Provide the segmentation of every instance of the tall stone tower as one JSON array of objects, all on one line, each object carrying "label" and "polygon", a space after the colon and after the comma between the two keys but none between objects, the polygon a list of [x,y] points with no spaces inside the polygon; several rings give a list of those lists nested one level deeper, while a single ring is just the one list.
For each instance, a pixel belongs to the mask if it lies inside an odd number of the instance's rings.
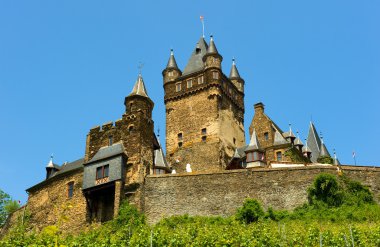
[{"label": "tall stone tower", "polygon": [[229,78],[223,73],[221,65],[223,57],[219,54],[211,35],[209,46],[202,36],[199,40],[183,72],[178,67],[172,50],[167,66],[163,71],[163,78],[165,95],[164,99],[166,107],[166,144],[167,158],[177,172],[183,172],[187,164],[191,164],[192,172],[203,171],[216,171],[225,169],[236,148],[245,144],[244,123],[244,80],[240,77],[234,61]]},{"label": "tall stone tower", "polygon": [[[152,119],[152,112],[154,105],[153,101],[149,97],[146,90],[142,76],[139,74],[132,91],[129,95],[125,97],[125,111],[121,119],[92,128],[87,136],[85,156],[84,185],[84,190],[89,201],[97,201],[101,202],[100,196],[96,197],[94,196],[102,192],[99,188],[103,186],[113,186],[115,197],[110,196],[109,201],[115,200],[114,206],[118,208],[118,203],[123,197],[127,197],[130,203],[135,204],[138,208],[142,207],[140,199],[141,197],[141,186],[146,175],[152,173],[154,158],[154,150],[160,148],[154,134],[154,123]],[[99,179],[94,177],[98,167],[107,166],[107,174],[106,179]],[[113,191],[105,191],[103,194],[111,195]],[[118,156],[122,156],[119,160]],[[109,207],[113,207],[110,203]]]}]

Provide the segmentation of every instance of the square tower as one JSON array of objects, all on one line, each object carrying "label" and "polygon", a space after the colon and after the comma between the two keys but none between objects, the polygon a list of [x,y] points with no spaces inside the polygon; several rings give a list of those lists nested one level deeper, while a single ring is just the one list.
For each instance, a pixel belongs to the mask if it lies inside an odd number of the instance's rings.
[{"label": "square tower", "polygon": [[234,152],[235,148],[245,144],[244,125],[244,80],[240,78],[234,63],[229,78],[224,74],[221,67],[222,57],[218,52],[212,37],[211,37],[209,46],[202,36],[196,46],[183,72],[178,68],[172,50],[167,66],[163,72],[164,87],[165,95],[164,99],[166,108],[166,145],[167,159],[178,173],[185,171],[186,165],[190,164],[193,172],[224,170]]}]

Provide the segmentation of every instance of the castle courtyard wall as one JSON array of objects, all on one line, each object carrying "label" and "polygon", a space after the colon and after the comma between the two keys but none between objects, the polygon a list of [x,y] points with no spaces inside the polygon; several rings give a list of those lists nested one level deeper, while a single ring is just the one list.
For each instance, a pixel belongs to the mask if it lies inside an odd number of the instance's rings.
[{"label": "castle courtyard wall", "polygon": [[[317,175],[323,172],[338,175],[336,167],[325,167],[319,166],[317,167],[256,169],[252,169],[225,171],[214,173],[198,173],[170,175],[151,175],[146,178],[144,189],[144,212],[146,215],[149,223],[155,223],[165,217],[185,214],[207,216],[215,215],[228,216],[234,214],[237,208],[241,206],[245,198],[255,198],[262,202],[265,208],[272,207],[275,209],[286,209],[290,210],[307,202],[307,189],[312,183]],[[359,181],[368,186],[375,195],[376,200],[379,201],[380,195],[380,168],[362,167],[350,167],[348,166],[343,168],[343,172],[349,177]]]}]

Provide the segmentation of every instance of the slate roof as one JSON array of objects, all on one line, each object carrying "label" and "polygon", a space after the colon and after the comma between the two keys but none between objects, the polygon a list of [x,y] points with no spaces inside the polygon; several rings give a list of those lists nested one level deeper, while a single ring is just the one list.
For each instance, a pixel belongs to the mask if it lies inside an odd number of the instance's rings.
[{"label": "slate roof", "polygon": [[309,130],[307,140],[307,145],[310,150],[311,150],[312,154],[311,161],[315,163],[315,161],[316,163],[320,153],[321,141],[319,136],[313,123],[311,121],[310,123]]},{"label": "slate roof", "polygon": [[193,52],[192,53],[190,58],[184,70],[182,75],[187,75],[198,71],[203,70],[204,66],[203,60],[202,60],[204,55],[206,54],[208,46],[206,42],[203,37],[201,37],[198,42]]},{"label": "slate roof", "polygon": [[110,146],[100,148],[93,158],[88,162],[86,164],[95,162],[96,161],[111,157],[121,154],[125,153],[125,151],[124,147],[122,143],[117,143]]},{"label": "slate roof", "polygon": [[299,137],[298,136],[295,140],[294,145],[299,146],[303,146],[303,144]]},{"label": "slate roof", "polygon": [[[273,145],[279,145],[288,143],[288,142],[283,136],[280,131],[275,124],[271,124],[273,125],[272,126],[275,130],[274,141]],[[273,123],[273,121],[271,122]]]},{"label": "slate roof", "polygon": [[232,64],[229,77],[231,79],[241,79],[241,78],[236,66],[235,59],[233,59],[232,62]]},{"label": "slate roof", "polygon": [[132,91],[129,96],[138,95],[149,98],[144,82],[141,74],[139,74]]},{"label": "slate roof", "polygon": [[320,150],[319,156],[330,156],[330,155],[324,143],[322,142]]},{"label": "slate roof", "polygon": [[160,146],[160,148],[155,150],[154,152],[155,160],[154,158],[154,163],[155,167],[169,169],[169,166],[166,160],[165,156],[161,147],[161,144],[158,137],[157,139]]},{"label": "slate roof", "polygon": [[210,36],[210,41],[209,45],[207,49],[207,54],[219,54],[214,42],[213,36]]},{"label": "slate roof", "polygon": [[36,188],[38,188],[48,183],[54,179],[54,178],[59,177],[65,174],[79,169],[83,169],[84,159],[85,158],[81,158],[72,162],[63,164],[64,165],[60,166],[60,170],[54,173],[50,178],[43,181],[25,190],[28,192]]},{"label": "slate roof", "polygon": [[247,151],[256,150],[260,149],[260,145],[257,137],[255,129],[254,128],[251,136],[250,142],[246,149],[244,150]]}]

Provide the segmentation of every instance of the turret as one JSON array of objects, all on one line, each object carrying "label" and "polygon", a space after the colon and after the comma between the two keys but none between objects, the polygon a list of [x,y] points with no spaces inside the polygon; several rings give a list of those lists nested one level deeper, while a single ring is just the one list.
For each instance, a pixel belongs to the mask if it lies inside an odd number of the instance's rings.
[{"label": "turret", "polygon": [[309,149],[308,144],[306,138],[305,140],[306,146],[303,147],[302,151],[303,155],[309,159],[311,159],[311,157],[312,151]]},{"label": "turret", "polygon": [[299,134],[297,130],[297,137],[294,142],[294,145],[301,153],[302,151],[303,144],[299,137]]},{"label": "turret", "polygon": [[203,57],[203,60],[205,69],[212,68],[217,68],[221,70],[221,63],[223,59],[221,55],[218,52],[213,39],[213,37],[211,34],[210,38],[210,42],[206,53]]},{"label": "turret", "polygon": [[59,166],[57,166],[57,165],[53,163],[53,156],[51,156],[50,160],[46,167],[46,179],[48,179],[54,175],[55,173],[59,171]]},{"label": "turret", "polygon": [[154,104],[152,100],[149,97],[141,74],[139,74],[132,91],[125,99],[124,103],[126,108],[126,114],[135,113],[141,112],[146,115],[147,118],[151,119],[152,117],[152,112]]},{"label": "turret", "polygon": [[289,142],[292,143],[293,146],[294,142],[294,141],[296,138],[293,132],[292,131],[291,124],[289,124],[289,131],[285,133],[284,134],[285,139]]},{"label": "turret", "polygon": [[319,157],[330,157],[330,155],[324,143],[324,141],[321,133],[321,145],[320,150]]},{"label": "turret", "polygon": [[233,84],[237,87],[240,92],[244,93],[244,81],[240,76],[240,75],[236,66],[235,59],[233,59],[232,62],[232,66],[230,72],[229,78]]},{"label": "turret", "polygon": [[244,151],[246,154],[246,160],[247,168],[252,167],[261,167],[265,166],[265,161],[264,150],[260,148],[260,146],[256,133],[255,129],[253,129],[253,132],[251,136],[250,142],[246,149]]},{"label": "turret", "polygon": [[170,56],[166,67],[163,71],[162,73],[164,81],[164,84],[168,82],[176,80],[176,79],[182,75],[182,73],[178,67],[175,59],[173,49],[171,49]]}]

